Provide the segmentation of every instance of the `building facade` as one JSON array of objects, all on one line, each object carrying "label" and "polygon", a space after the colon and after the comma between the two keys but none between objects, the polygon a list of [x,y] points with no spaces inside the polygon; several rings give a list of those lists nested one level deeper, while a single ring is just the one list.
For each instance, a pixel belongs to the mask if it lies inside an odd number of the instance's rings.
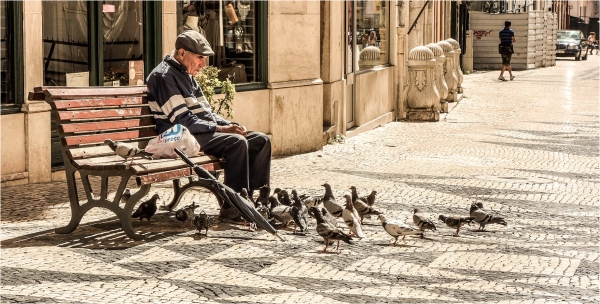
[{"label": "building facade", "polygon": [[219,54],[211,59],[209,64],[226,68],[231,61],[244,65],[245,77],[229,76],[237,85],[233,120],[271,136],[274,155],[286,155],[320,150],[327,141],[340,135],[352,136],[394,120],[406,118],[406,108],[402,93],[407,86],[405,56],[414,47],[453,37],[464,45],[463,36],[468,28],[461,17],[468,13],[468,3],[459,1],[158,1],[30,1],[2,1],[2,100],[1,133],[2,185],[49,182],[64,179],[60,156],[60,146],[55,136],[51,111],[47,103],[28,100],[28,93],[38,86],[67,86],[142,85],[148,72],[173,50],[176,36],[185,29],[202,31]]}]

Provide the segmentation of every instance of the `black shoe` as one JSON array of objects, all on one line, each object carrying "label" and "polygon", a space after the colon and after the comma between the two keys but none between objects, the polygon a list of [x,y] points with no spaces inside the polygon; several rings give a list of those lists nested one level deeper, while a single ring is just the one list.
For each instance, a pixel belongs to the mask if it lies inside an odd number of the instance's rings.
[{"label": "black shoe", "polygon": [[242,219],[241,215],[238,210],[233,207],[229,207],[231,208],[223,208],[220,210],[218,220],[223,222],[238,223],[242,223],[246,222]]}]

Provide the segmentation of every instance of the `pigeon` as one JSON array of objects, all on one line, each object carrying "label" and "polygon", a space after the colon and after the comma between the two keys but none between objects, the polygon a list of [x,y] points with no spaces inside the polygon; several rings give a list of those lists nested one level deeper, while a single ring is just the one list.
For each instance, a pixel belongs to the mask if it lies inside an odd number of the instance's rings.
[{"label": "pigeon", "polygon": [[358,199],[362,200],[366,203],[367,202],[366,197],[359,197],[357,190],[355,186],[351,186],[350,188],[351,192],[351,201],[353,202],[357,200]]},{"label": "pigeon", "polygon": [[470,217],[474,218],[474,221],[478,223],[480,226],[477,231],[485,231],[485,226],[488,224],[499,224],[507,227],[507,222],[501,217],[497,217],[485,212],[483,209],[483,204],[480,202],[471,205],[470,212]]},{"label": "pigeon", "polygon": [[195,203],[196,202],[191,202],[193,203],[183,208],[176,211],[175,215],[176,219],[183,222],[182,227],[184,226],[186,221],[189,219],[190,221],[190,227],[192,224],[192,222],[194,214],[194,210],[198,207]]},{"label": "pigeon", "polygon": [[193,224],[199,232],[200,233],[202,233],[202,230],[205,230],[205,235],[207,235],[207,232],[209,227],[212,223],[212,218],[206,214],[204,210],[202,210],[199,214],[195,216],[193,220]]},{"label": "pigeon", "polygon": [[329,213],[335,217],[341,217],[344,208],[336,202],[335,198],[332,191],[331,186],[326,183],[321,186],[325,187],[325,193],[322,199],[323,204]]},{"label": "pigeon", "polygon": [[352,199],[350,195],[344,195],[346,200],[345,209],[343,210],[342,217],[345,223],[351,231],[351,236],[356,236],[360,238],[364,238],[365,236],[364,231],[363,233],[362,227],[359,221],[359,218],[355,211],[352,203]]},{"label": "pigeon", "polygon": [[272,196],[268,199],[271,204],[270,214],[273,218],[281,223],[283,227],[286,227],[290,221],[293,221],[293,218],[290,212],[291,212],[291,207],[283,205],[282,206],[278,200],[277,200],[276,196]]},{"label": "pigeon", "polygon": [[296,233],[296,228],[300,228],[300,230],[304,235],[308,230],[308,211],[307,207],[303,204],[297,194],[296,190],[292,190],[292,195],[293,203],[291,207],[290,213],[295,223],[294,233]]},{"label": "pigeon", "polygon": [[268,208],[270,204],[269,203],[268,199],[270,195],[270,187],[266,185],[259,188],[259,194],[258,198],[254,201],[256,209],[257,208],[261,206],[264,206]]},{"label": "pigeon", "polygon": [[250,197],[246,188],[242,188],[242,190],[240,192],[240,196],[250,203],[252,203],[254,206],[255,204],[251,197]]},{"label": "pigeon", "polygon": [[[246,188],[242,188],[239,194],[245,200],[247,205],[250,207],[255,207],[256,209],[256,204],[254,200],[252,198],[252,194],[249,194]],[[255,231],[257,228],[256,224],[252,221],[247,219],[243,214],[239,214],[244,221],[244,226],[248,226],[248,230],[251,231]]]},{"label": "pigeon", "polygon": [[[322,207],[321,210],[321,212],[323,219],[331,225],[335,227],[338,227],[338,223],[337,219],[328,212],[326,208]],[[309,214],[313,214],[311,213],[309,212]]]},{"label": "pigeon", "polygon": [[375,202],[376,194],[377,196],[377,191],[374,190],[366,197],[367,203],[369,206],[373,206]]},{"label": "pigeon", "polygon": [[339,241],[343,241],[349,244],[353,244],[352,242],[352,238],[341,230],[333,226],[326,221],[324,219],[320,212],[315,207],[311,208],[311,212],[317,221],[317,225],[316,229],[318,234],[324,239],[325,247],[323,250],[324,253],[327,252],[327,248],[331,240],[337,240],[337,244],[336,251],[340,250],[339,249]]},{"label": "pigeon", "polygon": [[282,199],[281,193],[282,189],[280,188],[275,188],[273,191],[273,195],[271,196],[276,196],[276,197],[278,200],[279,201],[283,200]]},{"label": "pigeon", "polygon": [[270,214],[270,210],[268,206],[263,205],[259,205],[256,209],[266,220],[270,222],[271,217]]},{"label": "pigeon", "polygon": [[287,191],[285,190],[281,190],[279,193],[281,194],[281,198],[278,197],[280,203],[286,206],[291,206],[292,204],[292,202]]},{"label": "pigeon", "polygon": [[360,222],[362,225],[364,217],[368,215],[379,215],[381,212],[378,211],[371,206],[359,199],[357,199],[357,200],[353,202],[353,205],[360,217]]},{"label": "pigeon", "polygon": [[413,235],[422,234],[422,232],[412,227],[400,222],[396,220],[387,220],[384,214],[379,213],[378,216],[379,220],[380,220],[385,231],[393,237],[396,238],[394,242],[389,244],[395,246],[397,242],[399,236],[402,235],[402,240],[405,242],[406,235]]},{"label": "pigeon", "polygon": [[152,154],[144,151],[144,150],[127,143],[120,142],[116,142],[110,139],[107,139],[103,142],[107,145],[119,156],[124,158],[126,163],[128,158],[131,158],[131,161],[128,167],[132,165],[134,156],[147,156],[151,157]]},{"label": "pigeon", "polygon": [[438,219],[443,222],[448,226],[456,229],[456,233],[452,235],[458,237],[459,235],[459,231],[462,226],[466,224],[470,224],[473,223],[473,217],[447,217],[443,215],[439,215]]},{"label": "pigeon", "polygon": [[129,200],[131,196],[131,192],[129,188],[126,188],[123,193],[120,200],[121,202],[125,203]]},{"label": "pigeon", "polygon": [[[414,208],[413,220],[414,224],[419,227],[419,228],[423,233],[426,229],[429,230],[436,231],[436,227],[433,222],[429,219],[424,218],[419,215],[418,213],[418,209]],[[423,237],[423,235],[420,236]]]},{"label": "pigeon", "polygon": [[305,195],[304,197],[300,197],[301,200],[304,205],[309,209],[313,207],[315,207],[321,203],[322,197],[318,196],[311,196]]},{"label": "pigeon", "polygon": [[159,194],[154,194],[150,199],[140,204],[136,211],[132,214],[132,218],[139,218],[141,222],[146,217],[149,222],[151,217],[152,216],[156,213],[157,209],[157,203],[156,203],[159,198]]}]

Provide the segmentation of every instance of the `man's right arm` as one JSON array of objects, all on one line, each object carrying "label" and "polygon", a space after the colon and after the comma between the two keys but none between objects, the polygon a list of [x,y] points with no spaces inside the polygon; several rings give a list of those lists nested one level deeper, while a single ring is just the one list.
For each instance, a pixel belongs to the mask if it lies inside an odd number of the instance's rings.
[{"label": "man's right arm", "polygon": [[200,119],[190,111],[180,90],[175,80],[171,77],[160,75],[154,75],[148,78],[148,95],[150,108],[155,118],[168,119],[173,124],[180,124],[189,129],[192,134],[213,132],[217,131],[217,125],[215,122],[202,120]]}]

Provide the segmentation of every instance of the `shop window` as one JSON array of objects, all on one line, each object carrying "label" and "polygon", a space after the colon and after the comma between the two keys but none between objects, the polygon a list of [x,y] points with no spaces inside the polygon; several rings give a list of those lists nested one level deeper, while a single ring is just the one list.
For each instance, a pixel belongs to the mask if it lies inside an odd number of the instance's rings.
[{"label": "shop window", "polygon": [[257,51],[260,41],[260,19],[261,1],[178,1],[178,34],[186,30],[197,30],[207,38],[216,55],[209,58],[209,64],[227,72],[232,65],[242,65],[246,76],[233,73],[223,73],[222,80],[228,78],[237,84],[248,84],[260,82],[262,78],[259,69],[259,63],[261,56]]},{"label": "shop window", "polygon": [[[141,39],[143,35],[143,1],[107,1],[99,2],[77,1],[43,1],[43,26],[44,58],[44,84],[50,86],[76,86],[99,85],[124,86],[130,85],[143,84],[143,45]],[[130,79],[130,67],[136,67],[139,72],[135,79]],[[97,41],[90,41],[90,33],[95,31],[99,32]],[[101,13],[97,16],[92,14],[88,10]],[[90,75],[90,73],[99,73],[100,75]]]},{"label": "shop window", "polygon": [[105,1],[102,8],[103,37],[104,85],[143,85],[144,81],[143,60],[144,56],[142,40],[143,34],[142,22],[143,14],[142,1]]},{"label": "shop window", "polygon": [[355,49],[357,50],[358,64],[358,70],[362,70],[369,69],[375,66],[388,64],[389,60],[389,1],[354,1],[354,13],[349,16],[355,16],[356,32],[356,42]]},{"label": "shop window", "polygon": [[0,71],[1,75],[0,84],[0,95],[2,114],[6,114],[15,113],[20,111],[20,106],[23,102],[23,56],[17,51],[22,50],[22,39],[15,39],[15,37],[21,37],[23,28],[22,25],[22,3],[18,1],[1,1],[0,6],[0,55]]}]

